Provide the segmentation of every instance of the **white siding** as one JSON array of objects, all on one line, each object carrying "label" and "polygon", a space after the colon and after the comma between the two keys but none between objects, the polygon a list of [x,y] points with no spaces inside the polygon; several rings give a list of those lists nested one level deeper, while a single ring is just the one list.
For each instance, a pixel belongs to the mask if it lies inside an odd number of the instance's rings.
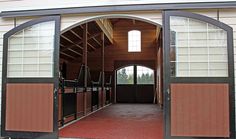
[{"label": "white siding", "polygon": [[[78,0],[80,1],[72,0],[47,0],[33,1],[32,3],[32,0],[0,0],[0,11],[6,11],[25,10],[40,9],[59,8],[78,7],[96,6],[115,5],[121,5],[140,4],[149,4],[156,3],[154,4],[173,3],[182,3],[201,2],[221,2],[225,0],[222,0],[176,0],[130,0],[122,0],[118,1],[110,0]],[[233,0],[226,0],[229,1],[235,1]]]},{"label": "white siding", "polygon": [[[234,44],[234,62],[235,64],[233,65],[236,65],[236,13],[236,9],[220,9],[219,12],[219,20],[224,23],[227,24],[233,28],[233,32]],[[236,88],[236,75],[235,77],[235,90]],[[236,100],[235,102],[235,110],[236,108]],[[236,72],[236,66],[235,67],[235,74]],[[235,96],[236,98],[236,93]],[[235,116],[236,118],[236,115]]]},{"label": "white siding", "polygon": [[[11,19],[4,19],[0,18],[0,93],[2,90],[1,86],[2,88],[2,58],[3,42],[3,36],[7,31],[11,30],[14,26],[14,21]],[[0,113],[1,111],[1,92],[0,94]],[[0,119],[0,124],[1,122],[1,118]],[[1,117],[1,114],[0,116]]]}]

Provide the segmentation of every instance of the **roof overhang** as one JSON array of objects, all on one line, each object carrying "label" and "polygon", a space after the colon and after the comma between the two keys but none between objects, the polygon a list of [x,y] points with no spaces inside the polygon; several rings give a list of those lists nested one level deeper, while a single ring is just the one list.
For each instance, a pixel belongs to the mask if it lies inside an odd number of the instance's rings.
[{"label": "roof overhang", "polygon": [[230,8],[236,8],[236,1],[228,1],[226,2],[199,2],[179,3],[159,3],[143,4],[139,4],[119,5],[115,5],[95,6],[75,7],[67,8],[69,7],[63,8],[59,8],[41,9],[25,10],[7,11],[3,11],[0,13],[0,17],[11,17],[32,16],[39,16],[50,15],[71,14],[94,13],[103,12],[114,12],[135,11],[149,11],[162,10],[166,10],[195,9],[207,9],[212,8],[210,9]]}]

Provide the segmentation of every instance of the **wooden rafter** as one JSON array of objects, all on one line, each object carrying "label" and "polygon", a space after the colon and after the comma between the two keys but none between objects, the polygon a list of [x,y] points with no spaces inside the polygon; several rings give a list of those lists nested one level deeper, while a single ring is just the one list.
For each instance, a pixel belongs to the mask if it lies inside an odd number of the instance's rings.
[{"label": "wooden rafter", "polygon": [[[83,39],[84,33],[83,36],[79,35],[75,30],[71,29],[69,32],[78,39],[76,39],[74,40],[78,40],[77,41],[73,41],[74,39],[70,38],[71,37],[64,34],[61,35],[61,38],[66,41],[70,43],[69,45],[65,45],[61,44],[61,52],[63,52],[65,56],[69,57],[67,56],[69,55],[70,57],[68,58],[70,58],[74,57],[72,56],[68,54],[69,52],[70,52],[77,55],[82,57],[83,55],[83,54],[75,49],[72,48],[76,48],[74,47],[81,49],[83,52],[84,46],[84,41]],[[103,32],[105,30],[101,29],[101,28],[99,29],[103,31],[101,32],[91,34],[91,32],[88,32],[88,29],[87,30],[87,42],[86,42],[88,49],[89,47],[91,51],[96,50],[97,46],[102,47],[102,40],[99,39],[102,37],[98,37],[102,35],[100,34],[105,34],[105,35],[107,34]],[[81,25],[79,26],[83,31],[85,26]],[[99,26],[95,25],[97,26],[95,27],[101,27]],[[89,42],[88,42],[90,39],[91,41]],[[95,22],[94,22],[95,24],[97,23]],[[72,58],[75,59],[75,58],[76,57]],[[92,41],[93,41],[93,43],[91,42]],[[88,24],[87,27],[88,28]],[[88,50],[87,51],[88,53]],[[68,55],[65,55],[66,54]]]},{"label": "wooden rafter", "polygon": [[[88,41],[89,40],[101,35],[101,32],[98,33],[94,34],[93,34],[88,37]],[[75,46],[77,45],[74,44],[70,45],[60,50],[62,51],[66,51],[67,49],[77,47]],[[79,45],[81,45],[83,42],[83,40],[79,41],[73,43],[75,43]],[[94,51],[96,48],[90,44],[89,45]],[[76,35],[77,37],[82,39],[82,36],[81,38],[78,34]],[[73,31],[70,31],[75,33],[73,33],[74,35],[77,34]]]},{"label": "wooden rafter", "polygon": [[[88,32],[87,32],[89,36],[87,40],[91,40],[92,38],[100,47],[102,45],[95,37],[99,36],[100,34],[101,36],[101,32],[95,34],[91,34]],[[94,46],[89,43],[88,43],[90,47],[94,50],[96,49]],[[82,25],[80,25],[81,29],[84,29]],[[79,44],[81,43],[83,42],[79,42]]]},{"label": "wooden rafter", "polygon": [[59,53],[74,60],[78,60],[76,58],[63,52],[61,52]]},{"label": "wooden rafter", "polygon": [[[94,36],[89,39],[93,39],[99,46],[103,46],[102,45],[95,37],[97,36]],[[92,36],[89,32],[88,35]],[[100,32],[99,35],[101,34]]]},{"label": "wooden rafter", "polygon": [[63,35],[61,35],[61,37],[74,45],[81,49],[83,49],[83,47],[82,47],[68,38]]},{"label": "wooden rafter", "polygon": [[82,40],[82,37],[80,36],[72,30],[70,30],[70,32],[80,39]]},{"label": "wooden rafter", "polygon": [[94,50],[96,49],[94,46],[89,43],[88,42],[88,46]]},{"label": "wooden rafter", "polygon": [[70,48],[68,48],[65,46],[61,44],[59,45],[62,46],[64,50],[64,51],[61,50],[61,52],[64,52],[66,50],[68,50],[80,56],[82,56],[82,54]]}]

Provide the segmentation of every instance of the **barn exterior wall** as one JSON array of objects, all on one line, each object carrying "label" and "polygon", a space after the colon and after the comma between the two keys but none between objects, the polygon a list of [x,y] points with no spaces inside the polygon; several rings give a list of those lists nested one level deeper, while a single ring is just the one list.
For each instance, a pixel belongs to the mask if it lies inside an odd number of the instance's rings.
[{"label": "barn exterior wall", "polygon": [[[142,4],[159,4],[178,3],[186,3],[205,2],[222,2],[222,0],[197,0],[183,0],[179,1],[173,0],[157,0],[159,1],[153,0],[135,0],[137,1],[131,0],[124,0],[120,1],[108,0],[97,0],[97,2],[93,0],[83,0],[77,1],[59,0],[61,1],[55,0],[49,0],[51,1],[45,0],[36,1],[32,2],[31,0],[0,0],[0,11],[23,10],[41,9],[60,8],[80,7],[95,6],[103,6],[122,5]],[[233,0],[226,0],[229,1],[235,1]],[[46,2],[47,4],[44,3]]]},{"label": "barn exterior wall", "polygon": [[[99,13],[79,14],[72,14],[62,15],[61,22],[61,31],[64,31],[71,26],[85,20],[92,18],[94,18],[101,15],[123,15],[136,16],[141,18],[145,18],[155,22],[159,24],[162,24],[162,16],[161,11],[135,11],[137,12],[131,11],[133,12],[124,12],[104,13]],[[216,19],[220,20],[220,21],[225,23],[232,27],[234,30],[234,38],[235,56],[236,58],[236,9],[217,9],[219,10],[213,9],[209,9],[211,10],[187,10],[187,11],[200,14]],[[3,39],[3,35],[8,31],[16,26],[36,18],[39,18],[37,17],[27,17],[7,18],[1,18],[0,16],[0,87],[2,82],[1,80],[2,72],[2,59]],[[32,3],[32,1],[22,0],[0,0],[0,8],[4,9],[3,7],[7,5],[12,2],[17,2],[22,1]],[[0,93],[1,91],[1,86],[0,88]],[[1,103],[1,99],[0,97],[0,101]],[[27,10],[27,5],[26,8]],[[14,8],[16,7],[11,7]],[[236,68],[235,71],[236,73]]]}]

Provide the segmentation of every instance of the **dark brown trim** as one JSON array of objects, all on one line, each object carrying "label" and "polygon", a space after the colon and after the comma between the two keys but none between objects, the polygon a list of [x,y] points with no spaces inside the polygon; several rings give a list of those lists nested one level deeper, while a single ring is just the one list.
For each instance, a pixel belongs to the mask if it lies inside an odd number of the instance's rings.
[{"label": "dark brown trim", "polygon": [[11,17],[30,16],[43,16],[48,15],[69,14],[76,14],[89,13],[110,12],[114,12],[135,11],[143,11],[164,10],[170,10],[191,9],[203,9],[216,8],[214,9],[221,8],[235,8],[236,6],[236,2],[232,1],[233,2],[194,2],[186,3],[188,2],[182,3],[163,3],[143,4],[116,5],[98,6],[77,7],[62,8],[46,9],[29,10],[7,11],[3,11],[0,13],[0,17]]},{"label": "dark brown trim", "polygon": [[101,91],[102,89],[101,93],[102,91],[101,95],[102,107],[104,106],[104,78],[105,74],[104,76],[105,72],[104,68],[105,64],[105,58],[104,60],[105,51],[105,36],[104,31],[101,35],[102,44],[101,45],[101,70],[102,74],[101,83]]},{"label": "dark brown trim", "polygon": [[82,61],[85,67],[83,68],[85,68],[84,71],[84,90],[85,88],[83,96],[84,104],[84,115],[87,115],[87,92],[88,88],[87,83],[88,78],[87,77],[88,73],[87,75],[88,70],[87,65],[88,65],[87,60],[87,54],[88,38],[88,23],[85,23],[82,28],[83,28],[83,54]]}]

